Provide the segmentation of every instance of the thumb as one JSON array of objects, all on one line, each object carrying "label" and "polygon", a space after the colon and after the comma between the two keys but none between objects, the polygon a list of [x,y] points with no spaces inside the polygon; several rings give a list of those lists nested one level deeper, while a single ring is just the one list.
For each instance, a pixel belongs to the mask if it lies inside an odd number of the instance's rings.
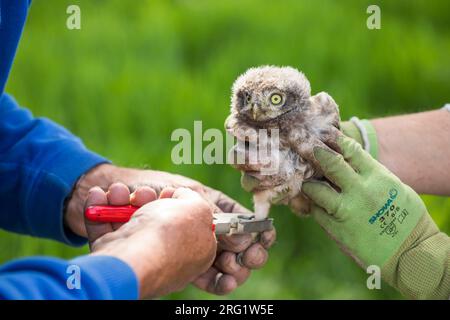
[{"label": "thumb", "polygon": [[325,210],[318,206],[314,204],[313,203],[311,209],[310,213],[313,217],[314,219],[326,233],[327,233],[330,238],[335,239],[334,234],[337,230],[336,231],[337,223],[338,223],[333,215],[328,214]]},{"label": "thumb", "polygon": [[[113,227],[111,223],[104,223],[91,221],[85,218],[84,216],[84,220],[88,238],[90,244],[105,234],[114,231]],[[89,191],[84,210],[86,210],[87,207],[95,205],[107,205],[108,203],[107,196],[105,192],[99,187],[92,187]]]}]

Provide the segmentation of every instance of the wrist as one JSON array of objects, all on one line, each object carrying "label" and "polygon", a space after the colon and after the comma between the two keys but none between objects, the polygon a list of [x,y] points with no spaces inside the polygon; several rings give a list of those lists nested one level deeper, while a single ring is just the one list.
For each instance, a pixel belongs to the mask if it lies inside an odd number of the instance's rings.
[{"label": "wrist", "polygon": [[383,266],[381,274],[384,280],[402,293],[405,297],[416,299],[448,299],[450,294],[449,259],[448,251],[450,247],[450,238],[445,234],[440,231],[429,214],[425,213],[409,236],[404,242],[397,253]]},{"label": "wrist", "polygon": [[91,256],[109,256],[118,259],[127,264],[134,274],[138,283],[139,298],[154,298],[160,296],[165,293],[164,285],[170,281],[167,275],[167,269],[170,264],[165,259],[166,255],[163,242],[161,244],[161,239],[154,230],[147,230],[151,239],[147,242],[152,244],[151,254],[143,256],[142,251],[144,245],[148,248],[147,244],[138,245],[134,246],[130,246],[128,241],[118,241],[91,253]]}]

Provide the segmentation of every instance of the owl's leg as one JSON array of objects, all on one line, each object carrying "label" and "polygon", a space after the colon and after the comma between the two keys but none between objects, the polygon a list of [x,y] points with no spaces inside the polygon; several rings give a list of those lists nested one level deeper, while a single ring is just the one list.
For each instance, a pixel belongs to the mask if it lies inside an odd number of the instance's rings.
[{"label": "owl's leg", "polygon": [[256,220],[262,220],[267,218],[268,217],[271,205],[270,200],[273,195],[273,191],[271,190],[266,190],[264,191],[257,192],[253,195],[255,216]]}]

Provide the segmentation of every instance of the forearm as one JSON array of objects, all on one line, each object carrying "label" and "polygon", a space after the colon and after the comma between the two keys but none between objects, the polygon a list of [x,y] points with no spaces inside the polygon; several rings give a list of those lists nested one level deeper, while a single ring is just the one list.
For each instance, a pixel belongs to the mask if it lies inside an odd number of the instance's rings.
[{"label": "forearm", "polygon": [[0,201],[4,204],[0,212],[0,227],[10,231],[41,237],[45,237],[73,244],[83,244],[84,240],[76,235],[63,225],[63,209],[65,201],[70,194],[78,178],[93,167],[107,160],[87,150],[79,139],[62,127],[47,119],[41,118],[34,118],[28,110],[19,107],[14,99],[7,95],[1,95],[0,102],[0,178],[2,185],[0,192]]},{"label": "forearm", "polygon": [[450,112],[443,110],[436,110],[427,112],[375,119],[371,121],[376,131],[378,142],[378,160],[390,170],[404,182],[412,187],[416,192],[424,194],[450,195]]}]

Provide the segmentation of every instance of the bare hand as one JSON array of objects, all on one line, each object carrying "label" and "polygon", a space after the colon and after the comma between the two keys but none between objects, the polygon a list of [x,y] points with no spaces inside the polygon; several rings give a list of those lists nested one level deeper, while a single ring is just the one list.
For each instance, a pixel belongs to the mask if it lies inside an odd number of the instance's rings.
[{"label": "bare hand", "polygon": [[143,206],[135,212],[130,221],[122,225],[86,221],[86,229],[93,254],[114,256],[126,262],[133,270],[138,278],[140,289],[140,297],[155,297],[163,295],[182,289],[210,267],[214,261],[216,250],[216,241],[212,228],[212,207],[195,192],[187,188],[169,189],[161,190],[160,199],[156,200],[156,193],[148,187],[138,188],[131,196],[127,186],[117,183],[111,186],[107,193],[97,187],[90,190],[86,205],[122,205],[130,203]]},{"label": "bare hand", "polygon": [[[88,191],[92,187],[98,185],[106,191],[112,183],[120,181],[136,192],[142,187],[151,187],[157,194],[144,196],[150,199],[155,198],[160,195],[163,189],[169,187],[175,188],[180,187],[187,187],[201,194],[207,201],[213,205],[215,212],[248,213],[249,211],[237,202],[220,192],[191,179],[178,175],[159,171],[122,168],[106,164],[97,167],[90,171],[78,184],[72,199],[69,203],[68,210],[66,214],[66,222],[75,233],[83,236],[87,236],[84,225],[83,210]],[[274,229],[260,234],[259,241],[254,242],[251,235],[220,236],[216,260],[213,266],[203,275],[193,283],[198,287],[213,294],[228,294],[246,281],[250,274],[250,270],[261,268],[266,262],[268,258],[267,249],[271,247],[277,237]],[[116,225],[100,227],[103,232],[113,231]],[[114,194],[119,192],[110,190]],[[149,190],[144,193],[151,193]]]}]

